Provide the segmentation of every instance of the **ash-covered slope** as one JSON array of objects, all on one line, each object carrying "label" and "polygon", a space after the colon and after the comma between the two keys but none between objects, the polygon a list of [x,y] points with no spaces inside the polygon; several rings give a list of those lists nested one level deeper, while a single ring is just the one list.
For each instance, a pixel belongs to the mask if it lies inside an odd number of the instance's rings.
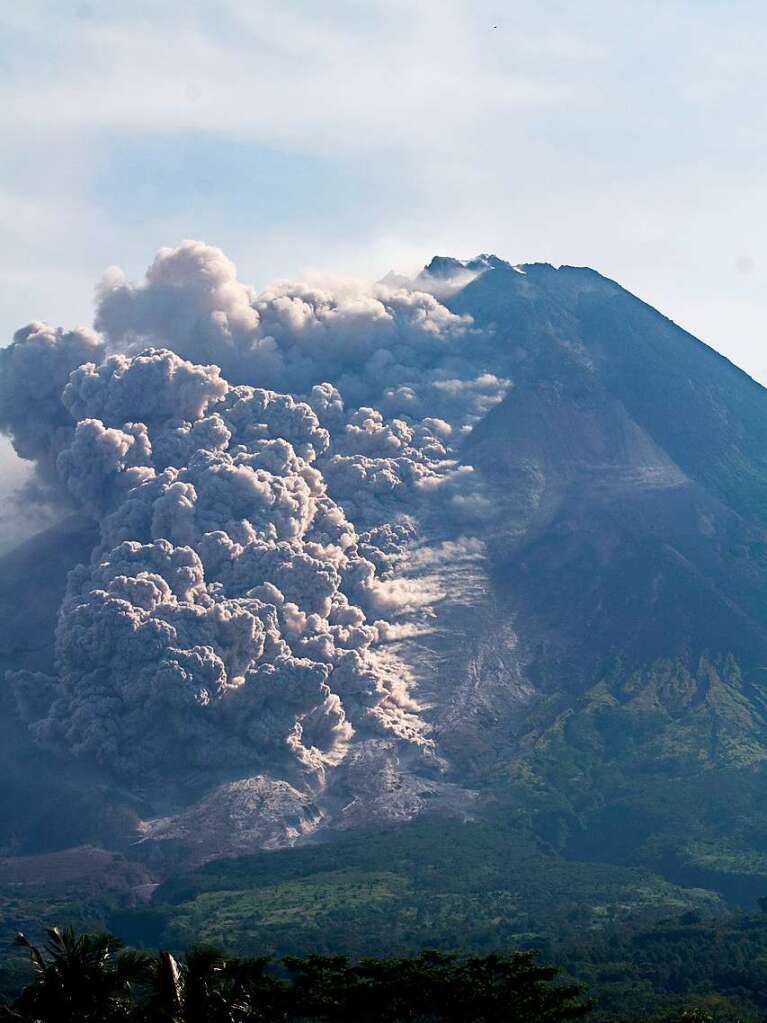
[{"label": "ash-covered slope", "polygon": [[580,389],[602,391],[623,404],[628,416],[688,475],[739,513],[763,521],[767,510],[767,423],[765,419],[766,390],[725,358],[618,285],[590,269],[533,264],[517,268],[496,264],[446,301],[458,313],[471,315],[475,323],[490,331],[497,345],[508,352],[517,388],[549,382],[574,394]]},{"label": "ash-covered slope", "polygon": [[523,674],[535,692],[506,749],[498,755],[507,722],[470,729],[471,740],[491,746],[494,775],[505,760],[499,797],[558,847],[584,856],[648,863],[689,881],[696,879],[729,887],[723,875],[766,875],[767,823],[762,806],[766,744],[767,574],[764,521],[767,504],[767,391],[726,360],[612,282],[589,270],[535,266],[491,268],[447,301],[485,326],[518,360],[509,395],[477,424],[462,446],[463,458],[482,472],[503,509],[488,542],[488,565],[503,617],[513,622]]},{"label": "ash-covered slope", "polygon": [[[607,655],[643,661],[665,656],[733,653],[757,664],[767,641],[767,580],[763,528],[767,505],[767,391],[730,363],[616,285],[590,270],[532,265],[520,269],[494,267],[453,297],[454,307],[493,327],[497,343],[512,348],[518,364],[510,394],[474,428],[462,447],[462,456],[496,485],[506,508],[506,524],[493,537],[493,577],[528,623],[519,629],[528,644],[545,643],[549,651],[571,649],[570,672],[583,678]],[[549,635],[534,636],[536,619]]]},{"label": "ash-covered slope", "polygon": [[[56,555],[74,568],[60,612],[55,655],[48,663],[16,642],[28,630],[50,649],[50,610],[64,588],[34,544],[12,558],[0,594],[8,608],[2,636],[15,693],[30,730],[8,715],[21,745],[51,757],[76,779],[98,772],[119,821],[133,814],[132,852],[161,868],[436,813],[510,821],[562,853],[646,864],[667,872],[767,870],[767,815],[760,804],[767,732],[762,666],[767,664],[767,390],[618,285],[587,269],[511,264],[487,254],[467,262],[438,257],[413,281],[391,276],[369,290],[282,284],[257,296],[241,284],[223,254],[198,242],[162,251],[138,285],[112,271],[100,286],[96,330],[65,333],[35,323],[19,332],[0,365],[0,425],[37,468],[39,489],[94,522],[87,550],[65,542]],[[26,630],[31,580],[45,595],[40,628]],[[113,842],[122,825],[103,827],[102,842]]]}]

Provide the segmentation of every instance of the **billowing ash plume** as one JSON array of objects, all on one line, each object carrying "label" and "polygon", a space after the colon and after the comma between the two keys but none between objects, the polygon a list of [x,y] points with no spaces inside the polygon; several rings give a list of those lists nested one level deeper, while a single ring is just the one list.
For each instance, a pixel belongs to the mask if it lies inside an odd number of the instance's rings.
[{"label": "billowing ash plume", "polygon": [[43,479],[55,478],[55,457],[71,433],[71,420],[61,402],[61,393],[72,371],[85,362],[99,362],[104,358],[105,345],[92,331],[81,328],[67,332],[52,328],[42,322],[33,322],[17,331],[10,345],[0,350],[0,430],[10,436],[14,448],[19,457],[36,462]]},{"label": "billowing ash plume", "polygon": [[[477,364],[472,355],[472,325],[470,319],[453,314],[430,291],[399,278],[371,286],[352,283],[280,283],[257,295],[237,280],[235,265],[217,248],[189,240],[174,249],[161,249],[141,283],[129,283],[118,267],[107,271],[99,287],[95,326],[117,350],[139,350],[148,344],[168,346],[187,359],[218,364],[228,380],[305,394],[324,380],[336,385],[351,405],[372,404],[391,415],[438,416],[460,423],[482,414],[498,401],[508,386],[508,380]],[[447,281],[425,278],[429,288]]]},{"label": "billowing ash plume", "polygon": [[417,609],[427,596],[397,576],[396,567],[436,494],[440,509],[470,519],[487,515],[487,503],[468,468],[458,466],[451,451],[452,437],[486,403],[496,400],[505,382],[467,363],[460,349],[472,327],[427,292],[400,287],[326,289],[284,284],[256,297],[237,281],[233,265],[217,249],[189,242],[160,252],[139,286],[110,270],[100,288],[96,325],[108,344],[90,331],[61,332],[37,323],[22,329],[0,354],[0,425],[22,457],[35,461],[42,479],[100,524],[100,540],[89,564],[71,573],[56,632],[56,676],[20,673],[14,679],[20,707],[40,743],[94,758],[129,779],[198,771],[302,771],[317,777],[341,760],[354,736],[387,735],[424,749],[429,743],[414,700],[377,658],[376,644],[398,634],[396,618]]}]

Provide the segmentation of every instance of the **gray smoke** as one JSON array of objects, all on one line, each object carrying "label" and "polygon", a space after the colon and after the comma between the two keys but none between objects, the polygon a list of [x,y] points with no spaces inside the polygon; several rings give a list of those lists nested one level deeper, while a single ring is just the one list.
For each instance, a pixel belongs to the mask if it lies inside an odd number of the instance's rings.
[{"label": "gray smoke", "polygon": [[432,507],[468,520],[486,517],[490,505],[469,468],[459,465],[450,446],[469,420],[498,399],[507,382],[461,355],[472,323],[451,313],[429,292],[406,287],[280,285],[256,297],[237,281],[234,267],[220,251],[195,241],[160,251],[141,285],[132,285],[113,269],[100,286],[96,323],[113,353],[105,359],[105,343],[90,331],[61,332],[36,323],[20,331],[0,356],[0,425],[22,457],[35,461],[42,478],[100,524],[100,540],[89,564],[72,571],[56,632],[56,676],[22,673],[14,676],[19,705],[36,737],[45,745],[93,758],[128,779],[194,771],[301,771],[319,777],[343,758],[354,736],[388,735],[423,749],[429,744],[418,706],[377,653],[377,645],[407,631],[406,619],[430,597],[396,568]]},{"label": "gray smoke", "polygon": [[375,564],[363,555],[357,529],[329,494],[317,454],[333,459],[330,435],[309,405],[282,394],[243,386],[231,389],[215,367],[194,366],[168,350],[149,350],[134,357],[112,356],[98,367],[91,362],[71,371],[60,401],[72,418],[56,463],[60,479],[78,505],[101,522],[101,540],[90,564],[72,572],[56,635],[57,677],[21,673],[15,678],[20,703],[41,743],[92,757],[125,776],[149,776],[190,769],[275,769],[280,763],[319,773],[340,760],[354,732],[391,733],[423,745],[423,729],[409,704],[383,684],[370,651],[379,638],[378,616],[407,610],[419,601],[412,588],[379,577]]},{"label": "gray smoke", "polygon": [[34,462],[41,482],[44,487],[56,482],[56,458],[59,452],[71,439],[73,423],[62,403],[62,392],[71,372],[83,363],[98,363],[104,358],[105,344],[94,332],[84,328],[66,332],[36,321],[16,331],[10,345],[0,350],[0,431],[10,437],[14,450],[19,457]]},{"label": "gray smoke", "polygon": [[[235,265],[218,249],[197,241],[187,241],[175,248],[162,248],[141,282],[132,284],[118,268],[109,269],[99,287],[95,325],[114,349],[138,351],[148,345],[164,345],[190,360],[216,363],[230,381],[304,394],[325,381],[335,384],[352,405],[372,404],[391,415],[438,416],[460,425],[481,415],[502,397],[510,382],[487,364],[478,364],[472,349],[474,332],[470,318],[453,314],[432,292],[439,286],[445,292],[450,281],[427,278],[414,282],[399,278],[368,286],[352,282],[280,282],[257,295],[237,280]],[[462,275],[477,275],[460,267]]]}]

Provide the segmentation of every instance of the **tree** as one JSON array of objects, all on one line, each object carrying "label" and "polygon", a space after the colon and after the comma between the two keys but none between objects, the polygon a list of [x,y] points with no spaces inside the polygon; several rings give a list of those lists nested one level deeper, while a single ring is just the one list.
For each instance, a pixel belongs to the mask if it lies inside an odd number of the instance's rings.
[{"label": "tree", "polygon": [[188,950],[181,963],[170,952],[162,952],[155,956],[151,968],[151,980],[136,1012],[136,1019],[142,1023],[256,1023],[278,1021],[283,1017],[284,985],[268,972],[269,960],[264,958],[247,960],[229,956],[215,946],[197,946]]},{"label": "tree", "polygon": [[512,1019],[517,1023],[559,1023],[584,1017],[591,1007],[582,998],[580,986],[556,983],[558,968],[537,964],[535,952],[525,952],[466,959],[439,952],[425,952],[414,958],[368,959],[352,966],[344,957],[311,956],[305,959],[285,959],[292,976],[292,1018],[355,1023],[492,1023]]},{"label": "tree", "polygon": [[699,1007],[688,1007],[673,1015],[666,1020],[666,1023],[714,1023],[714,1018],[712,1014],[706,1010]]},{"label": "tree", "polygon": [[509,1017],[520,1023],[555,1023],[582,1018],[590,1011],[591,1004],[583,998],[583,989],[580,985],[556,983],[559,972],[558,967],[537,963],[535,952],[527,951],[469,959],[460,965],[455,976],[448,1019],[471,1021],[475,1023],[489,1023]]},{"label": "tree", "polygon": [[130,1018],[134,988],[146,978],[146,960],[142,955],[123,951],[121,942],[110,934],[102,933],[76,935],[72,929],[51,928],[47,931],[48,939],[42,950],[29,942],[23,934],[16,935],[15,943],[28,951],[36,975],[34,981],[23,992],[12,1009],[5,1009],[5,1018],[44,1023],[120,1023]]},{"label": "tree", "polygon": [[277,979],[267,959],[239,959],[211,946],[192,947],[180,961],[168,951],[153,954],[125,951],[111,934],[80,935],[53,929],[43,952],[19,935],[17,942],[28,950],[37,975],[12,1008],[0,1011],[0,1018],[28,1023],[502,1023],[563,1023],[583,1017],[589,1010],[579,986],[560,983],[557,967],[539,964],[534,952],[466,958],[439,952],[424,952],[414,957],[368,959],[354,964],[342,955],[284,959],[290,981]]}]

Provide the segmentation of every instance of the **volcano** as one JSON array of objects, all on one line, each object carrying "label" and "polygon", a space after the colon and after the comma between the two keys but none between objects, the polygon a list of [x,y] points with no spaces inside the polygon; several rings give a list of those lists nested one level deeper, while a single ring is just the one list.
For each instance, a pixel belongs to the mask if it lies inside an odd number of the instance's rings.
[{"label": "volcano", "polygon": [[[375,653],[380,670],[407,681],[410,702],[428,737],[421,747],[358,727],[344,754],[324,767],[322,783],[305,784],[296,772],[199,770],[175,776],[161,792],[82,756],[43,751],[21,719],[9,682],[3,690],[4,790],[0,845],[6,856],[35,856],[80,846],[115,850],[166,878],[224,856],[316,843],[347,842],[344,836],[421,821],[470,820],[524,837],[546,858],[648,871],[668,883],[736,900],[751,899],[767,885],[767,390],[711,348],[614,282],[587,268],[511,263],[486,254],[467,262],[438,256],[405,288],[432,293],[465,331],[419,369],[441,395],[497,384],[503,391],[451,434],[450,479],[471,480],[474,490],[428,506],[406,496],[391,515],[400,530],[395,577],[433,595],[407,628],[389,629]],[[56,673],[54,631],[69,569],[105,558],[91,521],[75,516],[4,557],[0,566],[3,666],[10,672]],[[55,808],[48,829],[29,810],[31,797]],[[441,408],[421,408],[432,430],[450,431]],[[393,401],[391,391],[359,411],[368,419]],[[382,552],[381,521],[359,541]],[[353,521],[358,494],[337,499]],[[319,462],[329,482],[341,463]],[[471,367],[472,375],[450,375],[454,366]],[[378,474],[376,499],[389,492]]]}]

